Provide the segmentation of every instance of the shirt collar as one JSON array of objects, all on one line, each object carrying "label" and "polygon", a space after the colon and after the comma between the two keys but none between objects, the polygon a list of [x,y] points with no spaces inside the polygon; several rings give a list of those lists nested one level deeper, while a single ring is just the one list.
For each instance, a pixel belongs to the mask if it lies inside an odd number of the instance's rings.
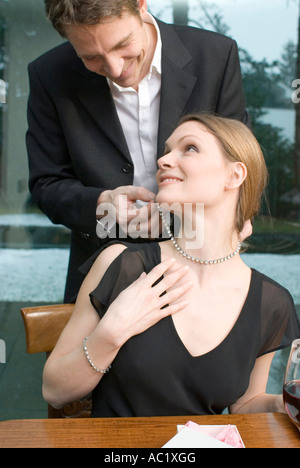
[{"label": "shirt collar", "polygon": [[[156,21],[154,17],[147,11],[145,22],[151,24],[153,24],[156,30],[157,34],[157,42],[153,58],[148,75],[145,77],[149,80],[151,79],[154,69],[160,76],[161,74],[162,45],[162,42],[160,30]],[[107,81],[112,91],[113,88],[122,92],[126,91],[126,88],[124,88],[115,83],[111,80],[107,78]]]},{"label": "shirt collar", "polygon": [[160,30],[156,21],[153,16],[149,13],[147,13],[146,22],[154,25],[155,28],[157,33],[157,42],[155,51],[154,55],[150,69],[149,74],[152,74],[153,70],[154,67],[161,76],[161,67],[162,47],[162,43]]}]

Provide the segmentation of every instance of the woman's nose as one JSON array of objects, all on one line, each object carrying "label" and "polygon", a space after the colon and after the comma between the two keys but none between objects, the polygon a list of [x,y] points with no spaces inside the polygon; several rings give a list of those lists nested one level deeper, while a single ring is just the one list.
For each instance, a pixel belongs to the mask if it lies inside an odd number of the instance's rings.
[{"label": "woman's nose", "polygon": [[158,165],[160,169],[166,169],[175,167],[177,164],[177,159],[173,152],[168,152],[170,153],[166,154],[159,159],[158,160]]}]

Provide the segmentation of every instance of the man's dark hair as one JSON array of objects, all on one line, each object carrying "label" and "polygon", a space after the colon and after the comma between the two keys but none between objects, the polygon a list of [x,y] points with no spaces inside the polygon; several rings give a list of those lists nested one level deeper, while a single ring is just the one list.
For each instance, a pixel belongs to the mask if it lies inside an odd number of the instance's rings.
[{"label": "man's dark hair", "polygon": [[53,26],[59,33],[62,37],[66,37],[66,30],[67,26],[79,24],[92,25],[97,24],[102,22],[104,18],[111,17],[116,17],[121,18],[125,11],[126,12],[138,16],[140,16],[139,0],[45,0],[46,13]]}]

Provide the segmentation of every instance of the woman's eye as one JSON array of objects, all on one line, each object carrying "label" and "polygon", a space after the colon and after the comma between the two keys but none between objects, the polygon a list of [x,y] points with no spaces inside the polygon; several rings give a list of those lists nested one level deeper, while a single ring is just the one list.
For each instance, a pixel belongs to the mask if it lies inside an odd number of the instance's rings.
[{"label": "woman's eye", "polygon": [[198,152],[198,148],[194,145],[188,145],[186,148],[186,152]]}]

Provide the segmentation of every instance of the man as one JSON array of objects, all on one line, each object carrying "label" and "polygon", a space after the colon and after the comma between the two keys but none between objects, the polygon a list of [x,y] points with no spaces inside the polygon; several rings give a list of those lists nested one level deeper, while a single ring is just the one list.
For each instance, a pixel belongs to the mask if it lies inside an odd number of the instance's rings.
[{"label": "man", "polygon": [[103,244],[96,235],[96,211],[111,204],[115,206],[117,223],[123,223],[124,207],[120,207],[120,194],[127,197],[126,211],[138,200],[148,203],[154,199],[156,191],[155,175],[157,158],[163,154],[164,144],[182,115],[189,112],[210,111],[248,123],[236,42],[226,37],[199,29],[166,24],[153,18],[147,11],[147,0],[45,0],[47,14],[53,25],[67,42],[50,51],[29,65],[30,88],[27,142],[30,172],[30,188],[33,199],[54,223],[63,224],[72,230],[70,259],[65,298],[67,302],[74,301],[83,278],[77,268]]}]

